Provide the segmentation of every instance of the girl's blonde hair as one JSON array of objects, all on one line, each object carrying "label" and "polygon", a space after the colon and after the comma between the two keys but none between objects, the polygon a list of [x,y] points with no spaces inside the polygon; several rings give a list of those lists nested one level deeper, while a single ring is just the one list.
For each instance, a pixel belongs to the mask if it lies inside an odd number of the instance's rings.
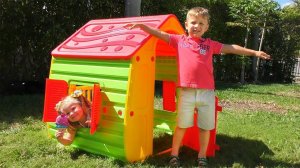
[{"label": "girl's blonde hair", "polygon": [[75,90],[73,94],[65,97],[60,101],[56,104],[55,109],[59,114],[62,114],[62,111],[72,104],[74,103],[79,104],[82,108],[84,113],[87,114],[90,112],[91,108],[91,103],[82,95],[82,91]]},{"label": "girl's blonde hair", "polygon": [[208,23],[210,22],[210,17],[208,9],[201,7],[193,7],[195,8],[191,8],[187,13],[186,20],[188,20],[190,16],[201,16],[207,19]]}]

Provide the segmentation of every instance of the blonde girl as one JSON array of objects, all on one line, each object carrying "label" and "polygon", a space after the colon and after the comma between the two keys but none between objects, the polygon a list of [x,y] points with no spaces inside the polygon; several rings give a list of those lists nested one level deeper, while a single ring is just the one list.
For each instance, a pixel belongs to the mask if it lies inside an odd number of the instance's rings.
[{"label": "blonde girl", "polygon": [[55,136],[60,143],[64,145],[68,145],[72,144],[73,141],[77,131],[79,128],[88,127],[90,126],[90,121],[91,105],[89,101],[82,95],[82,91],[80,90],[76,90],[73,94],[65,97],[60,101],[56,104],[55,110],[60,114],[62,114],[66,115],[68,119],[69,125],[67,129],[67,132],[60,130],[57,131]]}]

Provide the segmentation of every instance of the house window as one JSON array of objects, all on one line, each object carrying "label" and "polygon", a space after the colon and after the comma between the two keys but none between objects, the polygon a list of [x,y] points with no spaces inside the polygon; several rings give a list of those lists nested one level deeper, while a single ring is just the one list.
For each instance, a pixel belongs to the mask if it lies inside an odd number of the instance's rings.
[{"label": "house window", "polygon": [[92,134],[96,131],[99,124],[100,116],[100,111],[102,103],[100,84],[94,84],[94,86],[84,86],[72,84],[67,85],[69,84],[67,82],[63,80],[51,79],[47,79],[46,82],[45,97],[44,108],[43,121],[46,122],[55,122],[55,120],[58,114],[55,110],[55,106],[57,102],[58,102],[64,97],[71,94],[76,90],[82,90],[83,94],[83,96],[87,98],[91,103],[91,126],[90,133]]}]

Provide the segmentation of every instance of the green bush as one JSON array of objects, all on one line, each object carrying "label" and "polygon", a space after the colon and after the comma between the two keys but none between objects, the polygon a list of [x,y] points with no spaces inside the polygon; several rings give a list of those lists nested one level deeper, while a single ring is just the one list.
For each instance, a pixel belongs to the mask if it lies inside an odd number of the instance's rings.
[{"label": "green bush", "polygon": [[[124,17],[125,1],[119,0],[90,0],[86,1],[74,0],[61,1],[59,0],[45,0],[41,1],[31,0],[0,0],[0,18],[1,22],[0,27],[0,81],[0,93],[8,90],[7,87],[12,85],[16,86],[15,83],[34,82],[43,83],[49,72],[51,57],[50,55],[52,50],[84,24],[93,19]],[[142,0],[141,9],[141,15],[175,14],[183,25],[185,20],[187,10],[195,6],[202,6],[210,10],[211,18],[210,30],[205,35],[206,37],[226,43],[235,43],[244,46],[243,41],[245,33],[244,28],[234,28],[226,26],[226,22],[234,20],[230,17],[227,1],[218,1],[198,0],[188,1],[184,0],[180,1],[172,1],[162,0],[158,2],[150,0]],[[274,61],[262,62],[260,69],[260,75],[259,79],[264,82],[290,82],[294,79],[291,75],[295,59],[294,58],[295,46],[299,46],[299,42],[285,39],[290,33],[294,39],[299,39],[299,35],[296,30],[290,31],[288,28],[290,24],[294,24],[293,19],[298,17],[287,17],[273,16],[278,19],[279,23],[274,22],[271,29],[267,31],[263,49],[272,55]],[[215,56],[215,80],[235,82],[239,81],[242,61],[239,57]],[[248,57],[246,60],[246,80],[251,81],[251,61]],[[287,10],[285,16],[290,16],[288,12],[295,9]],[[254,38],[250,38],[248,43],[253,43]]]}]

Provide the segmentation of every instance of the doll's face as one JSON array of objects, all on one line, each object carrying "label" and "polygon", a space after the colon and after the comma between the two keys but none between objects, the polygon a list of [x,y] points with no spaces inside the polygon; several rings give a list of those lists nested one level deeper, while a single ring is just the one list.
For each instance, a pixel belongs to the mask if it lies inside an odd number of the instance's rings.
[{"label": "doll's face", "polygon": [[188,31],[188,35],[191,37],[196,38],[201,38],[204,33],[208,30],[209,25],[208,20],[207,18],[200,15],[196,16],[189,16],[185,23],[186,30]]},{"label": "doll's face", "polygon": [[63,113],[68,116],[69,121],[74,122],[80,121],[81,118],[84,117],[83,109],[82,108],[80,104],[76,103],[70,103],[67,107],[62,110],[62,114]]}]

